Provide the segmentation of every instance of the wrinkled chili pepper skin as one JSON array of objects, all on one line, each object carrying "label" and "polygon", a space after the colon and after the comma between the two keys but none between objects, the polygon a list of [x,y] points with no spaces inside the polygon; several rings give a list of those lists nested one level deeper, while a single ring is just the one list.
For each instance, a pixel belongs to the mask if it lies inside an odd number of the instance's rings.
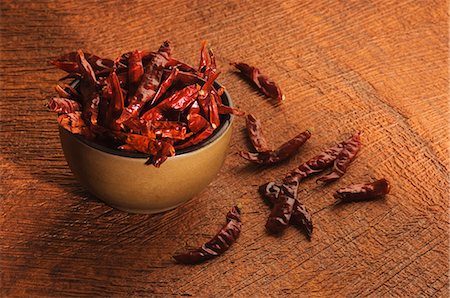
[{"label": "wrinkled chili pepper skin", "polygon": [[128,82],[133,85],[138,85],[141,80],[144,73],[144,70],[142,60],[141,52],[139,51],[133,51],[130,55],[128,61]]},{"label": "wrinkled chili pepper skin", "polygon": [[58,81],[55,88],[60,96],[47,102],[49,109],[59,114],[60,125],[71,132],[80,134],[84,137],[116,149],[142,152],[150,155],[146,163],[157,167],[175,153],[175,149],[182,149],[201,143],[212,135],[222,120],[219,114],[243,114],[240,110],[223,105],[221,95],[225,92],[223,88],[215,89],[213,85],[218,76],[214,53],[206,48],[206,43],[202,48],[203,65],[199,70],[171,57],[171,48],[169,42],[164,42],[158,51],[130,51],[119,56],[116,60],[104,59],[80,50],[62,56],[51,63],[69,73]]},{"label": "wrinkled chili pepper skin", "polygon": [[365,201],[377,199],[382,197],[390,192],[390,184],[385,178],[369,183],[354,184],[337,190],[333,197],[342,202],[352,202]]},{"label": "wrinkled chili pepper skin", "polygon": [[[289,223],[298,228],[304,231],[310,241],[312,236],[313,230],[313,226],[312,219],[311,215],[304,204],[297,199],[294,204],[291,217]],[[272,208],[276,201],[277,201],[281,191],[281,187],[274,182],[269,182],[259,187],[259,192],[261,196],[265,199],[268,205]]]},{"label": "wrinkled chili pepper skin", "polygon": [[296,196],[297,188],[295,185],[282,185],[278,197],[275,201],[271,212],[266,223],[265,227],[269,232],[274,234],[278,234],[288,227],[293,211],[296,200]]},{"label": "wrinkled chili pepper skin", "polygon": [[271,165],[278,163],[287,159],[291,157],[296,154],[301,147],[311,136],[311,133],[308,129],[287,142],[281,145],[278,149],[261,152],[251,153],[253,152],[241,151],[240,153],[241,157],[250,161],[258,164]]},{"label": "wrinkled chili pepper skin", "polygon": [[235,206],[230,210],[226,216],[226,223],[216,235],[209,241],[197,249],[180,254],[174,255],[173,257],[178,263],[187,264],[197,264],[219,256],[229,249],[229,248],[238,238],[240,234],[242,225],[241,218],[241,213],[238,207]]},{"label": "wrinkled chili pepper skin", "polygon": [[264,152],[270,150],[269,146],[263,132],[260,120],[255,117],[254,115],[250,114],[248,114],[246,118],[246,127],[248,135],[253,146],[257,152]]},{"label": "wrinkled chili pepper skin", "polygon": [[356,132],[353,136],[343,143],[343,150],[339,154],[334,162],[332,172],[322,177],[317,180],[319,182],[328,183],[333,182],[337,180],[344,175],[348,168],[355,158],[362,145],[360,138],[361,132]]},{"label": "wrinkled chili pepper skin", "polygon": [[64,113],[65,114],[69,113],[73,113],[81,110],[81,107],[79,103],[73,100],[66,98],[53,98],[49,100],[48,105],[49,109],[54,112],[60,114]]},{"label": "wrinkled chili pepper skin", "polygon": [[245,78],[253,83],[257,88],[260,91],[268,97],[280,101],[284,100],[284,96],[279,86],[265,75],[262,74],[258,68],[249,65],[245,63],[230,63],[238,69]]},{"label": "wrinkled chili pepper skin", "polygon": [[131,98],[130,102],[122,114],[117,123],[122,123],[131,117],[137,116],[142,108],[143,108],[145,103],[152,100],[156,93],[160,82],[164,67],[170,57],[171,51],[170,45],[166,40],[153,57],[150,63],[145,67],[143,76],[134,96]]}]

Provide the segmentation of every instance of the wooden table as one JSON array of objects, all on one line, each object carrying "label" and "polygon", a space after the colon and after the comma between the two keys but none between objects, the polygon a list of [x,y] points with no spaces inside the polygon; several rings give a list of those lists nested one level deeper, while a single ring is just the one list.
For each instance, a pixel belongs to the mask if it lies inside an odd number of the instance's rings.
[{"label": "wooden table", "polygon": [[[445,1],[223,1],[178,1],[111,1],[2,1],[1,8],[1,194],[0,239],[1,297],[68,296],[236,296],[240,297],[259,296],[431,296],[448,297],[448,226],[449,152],[448,59],[448,11]],[[314,127],[313,137],[293,159],[273,168],[250,167],[235,153],[248,147],[243,119],[235,120],[232,143],[224,165],[216,179],[200,194],[176,210],[153,216],[129,214],[112,209],[87,193],[74,178],[66,163],[60,146],[55,115],[46,110],[45,99],[54,95],[53,86],[62,73],[46,63],[62,53],[82,48],[102,56],[113,57],[133,49],[155,50],[164,39],[171,39],[175,48],[175,57],[197,65],[200,42],[204,39],[214,48],[222,74],[220,80],[227,88],[238,106],[260,117],[272,145],[276,146],[301,130]],[[257,193],[257,185],[273,179],[279,179],[290,170],[328,146],[347,137],[356,130],[362,130],[364,147],[346,175],[334,185],[322,187],[311,179],[301,184],[300,197],[313,214],[315,227],[312,242],[297,230],[290,227],[280,238],[266,234],[264,226],[269,210]],[[227,210],[237,202],[243,206],[244,227],[238,242],[222,257],[197,266],[175,265],[170,255],[188,246],[197,246],[209,239],[222,224]],[[386,177],[392,182],[392,193],[383,200],[333,207],[333,193],[339,186]],[[282,86],[287,98],[277,106],[256,92],[236,75],[228,64],[233,61],[245,61],[261,68]]]}]

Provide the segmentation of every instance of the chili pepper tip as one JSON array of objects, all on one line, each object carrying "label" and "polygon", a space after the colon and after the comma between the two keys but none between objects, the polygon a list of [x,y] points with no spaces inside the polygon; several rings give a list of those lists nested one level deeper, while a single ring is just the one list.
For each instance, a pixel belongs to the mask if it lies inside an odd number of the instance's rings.
[{"label": "chili pepper tip", "polygon": [[312,127],[308,128],[307,131],[310,131],[308,132],[312,133],[316,130]]}]

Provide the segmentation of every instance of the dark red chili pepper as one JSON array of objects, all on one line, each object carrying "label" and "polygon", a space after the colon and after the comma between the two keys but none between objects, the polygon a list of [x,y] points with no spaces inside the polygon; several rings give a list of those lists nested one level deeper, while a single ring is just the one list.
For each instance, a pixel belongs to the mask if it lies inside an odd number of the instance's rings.
[{"label": "dark red chili pepper", "polygon": [[194,133],[197,133],[203,130],[209,126],[209,122],[202,116],[200,114],[200,109],[199,105],[197,101],[195,101],[192,105],[187,116],[188,124],[189,129]]},{"label": "dark red chili pepper", "polygon": [[237,239],[239,237],[242,225],[241,218],[241,213],[238,207],[235,206],[230,210],[226,216],[226,223],[216,235],[209,241],[200,247],[200,248],[183,253],[172,256],[178,263],[187,264],[197,264],[219,256],[229,249],[229,248]]},{"label": "dark red chili pepper", "polygon": [[198,133],[195,135],[185,140],[183,141],[185,142],[175,145],[176,150],[177,149],[183,149],[197,144],[203,141],[209,137],[210,136],[211,136],[215,129],[210,126],[208,127],[200,133]]},{"label": "dark red chili pepper", "polygon": [[73,100],[66,98],[53,98],[48,102],[48,106],[50,110],[60,114],[62,113],[66,114],[67,113],[73,113],[76,111],[80,111],[81,107],[79,103]]},{"label": "dark red chili pepper", "polygon": [[80,68],[81,74],[83,78],[91,80],[93,83],[98,84],[98,82],[94,71],[91,65],[86,59],[82,50],[78,50],[77,53],[78,53],[77,60],[79,68]]},{"label": "dark red chili pepper", "polygon": [[203,41],[201,45],[200,58],[200,60],[198,69],[198,73],[204,73],[206,70],[209,64],[209,57],[207,49],[207,42],[205,41]]},{"label": "dark red chili pepper", "polygon": [[339,154],[334,162],[334,164],[332,172],[322,177],[317,180],[319,182],[329,183],[337,180],[344,175],[347,169],[356,157],[356,156],[362,145],[360,138],[361,132],[356,132],[353,136],[343,143],[343,150]]},{"label": "dark red chili pepper", "polygon": [[261,123],[254,115],[250,114],[248,114],[246,118],[246,126],[248,135],[253,146],[257,152],[263,152],[271,150],[263,133]]},{"label": "dark red chili pepper", "polygon": [[[285,179],[295,179],[300,181],[314,174],[319,173],[323,171],[332,166],[334,162],[339,154],[343,149],[343,142],[342,142],[322,152],[299,166],[293,170],[287,175]],[[265,190],[264,197],[269,198],[276,194],[277,190],[280,186],[274,182],[270,182],[261,186],[260,191]]]},{"label": "dark red chili pepper", "polygon": [[390,192],[390,186],[389,182],[385,179],[381,179],[370,183],[356,184],[341,188],[335,192],[334,197],[338,200],[342,202],[347,202],[364,201],[376,199],[382,197]]},{"label": "dark red chili pepper", "polygon": [[[60,69],[65,71],[69,73],[80,73],[80,69],[77,61],[77,57],[78,53],[76,52],[71,52],[61,56],[55,60],[49,62],[54,65]],[[113,61],[109,59],[105,59],[89,53],[84,53],[85,58],[89,63],[92,67],[97,75],[103,72],[111,71],[113,66]]]},{"label": "dark red chili pepper", "polygon": [[165,67],[170,68],[178,68],[180,71],[184,72],[195,73],[198,71],[196,69],[191,66],[187,64],[172,58],[170,58],[166,64]]},{"label": "dark red chili pepper", "polygon": [[58,122],[60,126],[71,132],[75,134],[81,134],[83,129],[87,126],[81,117],[81,112],[77,111],[72,113],[62,114],[58,116]]},{"label": "dark red chili pepper", "polygon": [[220,96],[225,92],[223,88],[215,89],[213,84],[217,77],[215,57],[212,51],[207,48],[205,43],[202,48],[203,66],[200,72],[188,65],[171,57],[171,48],[167,41],[156,51],[131,51],[123,54],[114,61],[79,51],[67,54],[52,62],[56,66],[69,72],[55,87],[61,98],[50,100],[49,109],[65,115],[59,118],[62,127],[115,149],[130,150],[146,153],[150,156],[147,162],[158,166],[174,153],[174,146],[178,149],[195,145],[208,138],[220,124],[220,114],[243,114],[238,109],[224,106]]},{"label": "dark red chili pepper", "polygon": [[197,100],[199,104],[202,109],[204,115],[208,118],[209,118],[210,112],[210,103],[211,99],[209,95],[210,95],[211,90],[212,90],[215,79],[219,76],[219,73],[212,73],[206,82],[202,87],[199,93],[198,94]]},{"label": "dark red chili pepper", "polygon": [[260,91],[270,98],[276,99],[280,101],[284,100],[284,96],[279,86],[265,75],[262,74],[258,68],[249,65],[245,63],[231,63],[231,65],[235,66],[247,80],[251,81],[255,86]]},{"label": "dark red chili pepper", "polygon": [[109,78],[110,80],[110,84],[112,93],[111,100],[109,103],[107,112],[106,116],[107,120],[107,124],[111,129],[116,130],[120,130],[120,125],[116,121],[120,116],[123,110],[124,106],[124,100],[121,87],[120,88],[120,83],[117,76],[115,71],[112,71]]},{"label": "dark red chili pepper", "polygon": [[218,110],[219,114],[231,114],[237,116],[245,116],[245,112],[239,110],[238,108],[232,107],[227,106],[219,104],[218,106]]},{"label": "dark red chili pepper", "polygon": [[190,85],[176,92],[169,97],[165,99],[156,106],[143,114],[141,118],[147,121],[154,120],[162,120],[162,114],[164,111],[169,109],[177,111],[182,111],[191,105],[195,100],[198,93],[199,93],[200,87],[199,85]]},{"label": "dark red chili pepper", "polygon": [[160,82],[163,70],[164,67],[170,57],[171,49],[169,44],[166,40],[159,49],[157,53],[153,57],[150,63],[145,67],[143,76],[140,84],[137,89],[135,95],[131,99],[127,107],[123,110],[122,114],[118,120],[118,123],[122,123],[131,117],[134,117],[138,115],[140,111],[148,101],[151,101],[155,95]]},{"label": "dark red chili pepper", "polygon": [[[312,219],[310,214],[305,205],[296,198],[293,208],[289,223],[304,231],[308,238],[311,239],[313,228]],[[279,197],[281,191],[281,187],[274,182],[270,182],[259,187],[259,193],[266,199],[268,204],[272,208]]]},{"label": "dark red chili pepper", "polygon": [[177,68],[173,68],[169,75],[160,85],[158,89],[158,90],[150,103],[150,105],[152,105],[158,101],[161,97],[161,96],[165,94],[165,93],[170,87],[171,86],[178,75],[179,71]]},{"label": "dark red chili pepper", "polygon": [[262,152],[257,152],[253,153],[245,151],[241,151],[240,154],[242,157],[252,162],[259,164],[272,165],[287,159],[293,156],[300,148],[311,136],[311,131],[307,130],[296,136],[292,139],[285,143],[275,150],[270,150]]},{"label": "dark red chili pepper", "polygon": [[214,129],[218,127],[220,125],[220,121],[218,107],[217,101],[218,103],[218,97],[217,93],[214,92],[214,90],[211,90],[210,94],[209,105],[209,117],[211,125]]},{"label": "dark red chili pepper", "polygon": [[141,52],[136,50],[131,53],[128,59],[128,79],[129,83],[133,85],[133,86],[139,84],[141,80],[144,73],[144,70],[142,62]]},{"label": "dark red chili pepper", "polygon": [[289,224],[293,211],[296,200],[297,192],[297,185],[282,184],[280,190],[278,197],[275,201],[271,212],[265,226],[270,233],[277,234],[283,231]]}]

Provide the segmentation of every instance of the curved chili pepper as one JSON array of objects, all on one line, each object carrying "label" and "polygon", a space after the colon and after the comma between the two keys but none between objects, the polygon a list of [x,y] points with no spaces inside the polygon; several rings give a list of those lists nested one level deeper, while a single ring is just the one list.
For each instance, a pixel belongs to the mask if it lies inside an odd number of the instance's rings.
[{"label": "curved chili pepper", "polygon": [[334,162],[334,164],[332,172],[322,177],[317,180],[319,182],[329,183],[337,180],[344,175],[347,169],[356,157],[356,156],[362,145],[360,138],[361,132],[356,132],[353,136],[343,143],[344,148],[339,154]]},{"label": "curved chili pepper", "polygon": [[218,107],[217,101],[218,103],[218,100],[219,102],[217,93],[213,90],[212,89],[210,93],[209,108],[209,117],[211,125],[214,129],[218,127],[220,125],[220,121]]},{"label": "curved chili pepper", "polygon": [[257,152],[262,152],[269,151],[270,149],[262,130],[261,122],[254,115],[250,114],[248,114],[246,118],[246,126],[248,135],[253,146]]},{"label": "curved chili pepper", "polygon": [[91,64],[87,61],[82,50],[80,49],[76,52],[78,53],[77,58],[78,65],[79,67],[83,78],[91,80],[93,83],[98,84],[98,82],[94,71]]},{"label": "curved chili pepper", "polygon": [[210,104],[211,99],[209,95],[213,87],[214,82],[217,78],[219,75],[219,73],[213,73],[203,85],[199,93],[198,94],[197,100],[199,104],[202,109],[204,115],[209,118],[210,114],[210,108],[211,102]]},{"label": "curved chili pepper", "polygon": [[81,107],[79,103],[73,100],[66,98],[53,98],[48,102],[48,106],[50,110],[59,113],[59,114],[64,113],[72,113],[76,111],[80,111]]},{"label": "curved chili pepper", "polygon": [[160,120],[164,117],[162,113],[166,110],[170,109],[171,110],[182,111],[191,105],[195,101],[196,97],[199,92],[200,88],[198,85],[190,85],[176,92],[169,97],[165,99],[156,106],[146,112],[141,118],[147,121],[154,120]]},{"label": "curved chili pepper", "polygon": [[181,122],[175,121],[154,121],[149,123],[149,129],[154,135],[159,136],[163,138],[170,138],[174,140],[184,140],[192,134],[187,133],[187,128],[185,124]]},{"label": "curved chili pepper", "polygon": [[183,143],[177,144],[175,146],[176,149],[183,149],[197,144],[203,141],[209,137],[210,136],[211,136],[215,129],[210,126],[207,127],[207,128],[200,133],[198,133],[195,135],[185,140]]},{"label": "curved chili pepper", "polygon": [[245,116],[245,112],[239,110],[238,108],[226,106],[221,104],[218,105],[218,110],[219,114],[231,114],[237,116]]},{"label": "curved chili pepper", "polygon": [[115,71],[112,71],[109,78],[110,80],[111,91],[112,93],[111,100],[109,103],[106,115],[107,126],[114,130],[120,130],[120,124],[118,124],[116,120],[120,117],[124,108],[124,99],[120,85],[120,83]]},{"label": "curved chili pepper", "polygon": [[200,56],[200,60],[198,69],[198,73],[202,73],[204,74],[209,64],[209,57],[207,49],[207,43],[206,41],[202,41],[201,46]]},{"label": "curved chili pepper", "polygon": [[73,133],[74,134],[81,134],[83,129],[87,126],[81,117],[81,112],[77,111],[72,113],[62,114],[58,116],[58,122],[60,126]]},{"label": "curved chili pepper", "polygon": [[150,105],[152,105],[160,99],[160,98],[170,87],[171,86],[178,75],[179,71],[177,68],[173,68],[169,75],[160,85],[155,95],[150,103]]},{"label": "curved chili pepper", "polygon": [[[55,60],[48,62],[54,65],[60,69],[69,73],[81,73],[80,70],[79,65],[77,61],[77,57],[78,53],[76,52],[71,52],[61,56]],[[95,55],[88,53],[84,53],[85,58],[89,63],[97,74],[107,71],[111,71],[114,64],[112,60],[108,59],[101,58]]]},{"label": "curved chili pepper", "polygon": [[297,193],[297,189],[296,185],[291,185],[283,184],[280,189],[280,191],[277,199],[274,203],[272,210],[269,216],[265,226],[268,231],[274,234],[277,234],[283,231],[289,224],[293,211],[296,200]]},{"label": "curved chili pepper", "polygon": [[235,206],[226,214],[226,223],[212,239],[200,247],[200,248],[183,253],[172,256],[178,263],[187,264],[197,264],[219,256],[229,249],[229,248],[239,237],[242,225],[241,218],[241,213],[239,208]]},{"label": "curved chili pepper", "polygon": [[[304,204],[297,199],[296,198],[293,208],[291,216],[289,223],[298,228],[304,231],[310,241],[312,235],[313,229],[312,217]],[[269,182],[259,187],[259,192],[263,197],[271,208],[274,206],[280,196],[281,188],[279,185],[274,182]]]},{"label": "curved chili pepper", "polygon": [[185,63],[172,58],[170,58],[166,64],[165,67],[170,68],[178,68],[180,71],[192,73],[196,73],[197,71],[196,69],[189,65]]},{"label": "curved chili pepper", "polygon": [[143,76],[141,82],[138,87],[135,94],[131,99],[127,107],[123,111],[117,122],[122,123],[128,119],[137,116],[142,108],[143,108],[145,103],[152,100],[155,95],[160,82],[163,70],[164,67],[170,57],[171,51],[170,45],[167,40],[159,49],[157,53],[153,57],[151,62],[145,67]]},{"label": "curved chili pepper", "polygon": [[271,150],[262,152],[253,153],[245,151],[241,151],[240,154],[242,157],[252,162],[259,164],[272,165],[287,159],[293,156],[300,148],[311,136],[311,131],[307,130],[296,136],[292,139],[285,143],[275,150]]},{"label": "curved chili pepper", "polygon": [[279,86],[265,75],[262,74],[258,68],[249,65],[245,63],[229,63],[236,67],[246,79],[252,82],[257,89],[263,93],[268,97],[281,101],[285,98]]},{"label": "curved chili pepper", "polygon": [[351,202],[364,201],[376,199],[382,197],[390,192],[390,184],[385,178],[369,183],[354,184],[337,190],[333,197],[342,202]]},{"label": "curved chili pepper", "polygon": [[[332,166],[337,157],[343,149],[343,142],[327,149],[296,168],[289,173],[284,179],[295,179],[299,182],[315,173],[319,173],[323,171]],[[270,182],[261,186],[260,190],[263,191],[262,195],[267,198],[273,197],[279,190],[280,186],[274,182]],[[275,201],[275,198],[270,199]]]},{"label": "curved chili pepper", "polygon": [[128,80],[131,85],[138,85],[141,80],[144,73],[144,70],[142,61],[141,52],[136,50],[136,51],[131,52],[128,59]]},{"label": "curved chili pepper", "polygon": [[194,102],[190,108],[189,113],[187,116],[188,124],[189,129],[194,133],[197,133],[209,126],[209,122],[202,116],[200,114],[200,109],[199,105],[197,101],[194,101]]}]

